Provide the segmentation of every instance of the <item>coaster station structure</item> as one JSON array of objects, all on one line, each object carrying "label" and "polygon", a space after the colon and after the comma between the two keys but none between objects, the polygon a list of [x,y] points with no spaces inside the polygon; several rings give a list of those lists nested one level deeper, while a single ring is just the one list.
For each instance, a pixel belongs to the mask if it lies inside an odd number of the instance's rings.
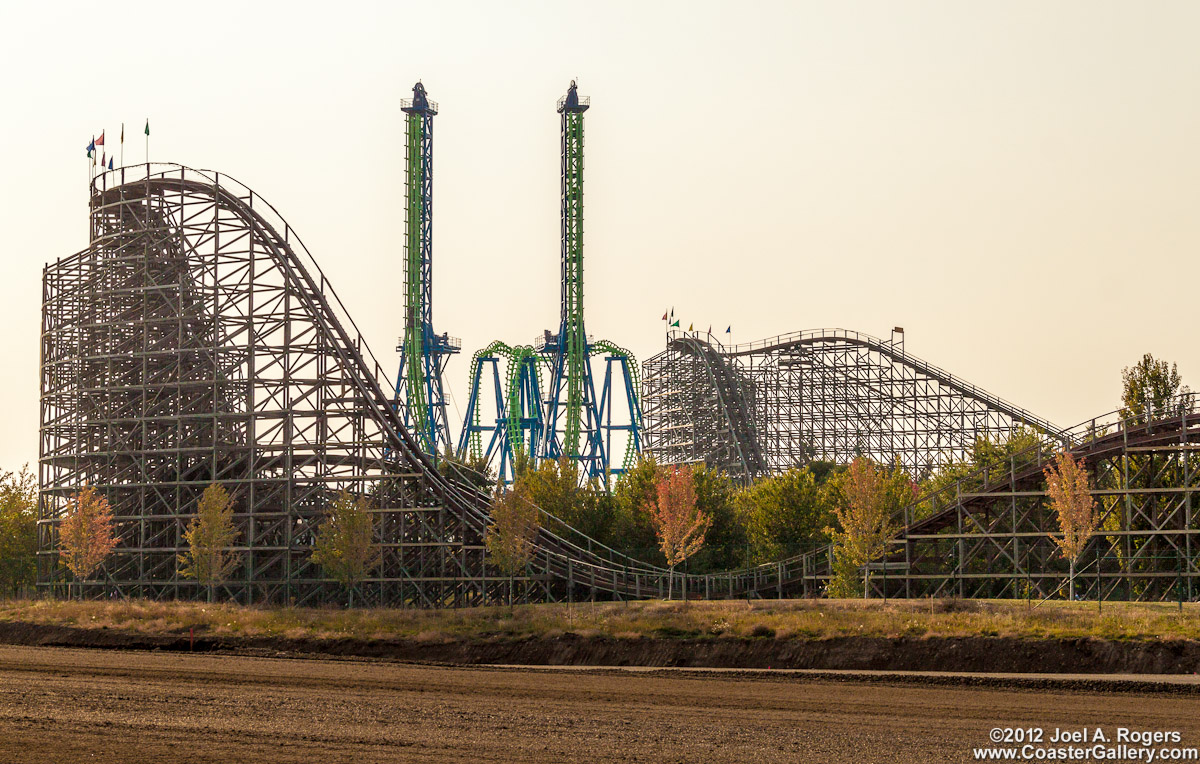
[{"label": "coaster station structure", "polygon": [[395,404],[402,413],[403,420],[425,452],[437,460],[440,453],[451,449],[453,445],[446,407],[443,373],[450,356],[459,352],[462,342],[444,333],[440,335],[433,330],[432,306],[433,117],[438,113],[437,103],[428,99],[424,85],[418,81],[413,88],[413,98],[402,100],[402,110],[407,116],[404,299],[404,329],[397,348],[401,356],[395,387]]},{"label": "coaster station structure", "polygon": [[[561,120],[561,291],[560,322],[557,334],[548,330],[530,346],[513,346],[497,341],[475,355],[471,369],[469,398],[458,450],[473,458],[485,458],[504,482],[511,482],[513,463],[521,453],[537,461],[566,458],[578,463],[581,480],[604,482],[630,468],[641,449],[641,414],[637,363],[630,352],[608,341],[591,339],[585,329],[583,247],[584,115],[590,106],[590,99],[579,96],[574,81],[556,106]],[[604,360],[604,374],[598,378],[592,362],[596,357]]]},{"label": "coaster station structure", "polygon": [[845,464],[862,455],[887,464],[898,462],[918,479],[965,457],[978,438],[1005,438],[1022,426],[1053,435],[1059,427],[905,351],[902,329],[887,340],[844,329],[824,329],[793,333],[737,346],[723,346],[710,336],[672,331],[666,350],[645,361],[643,391],[645,450],[663,464],[707,462],[743,482],[815,460]]}]

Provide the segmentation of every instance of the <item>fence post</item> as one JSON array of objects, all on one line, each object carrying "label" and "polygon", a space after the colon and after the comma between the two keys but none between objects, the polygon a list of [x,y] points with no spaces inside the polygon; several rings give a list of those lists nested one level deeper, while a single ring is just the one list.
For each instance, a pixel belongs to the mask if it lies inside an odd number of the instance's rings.
[{"label": "fence post", "polygon": [[1177,573],[1176,586],[1179,612],[1182,613],[1183,609],[1182,573],[1182,561],[1177,549],[1176,553]]}]

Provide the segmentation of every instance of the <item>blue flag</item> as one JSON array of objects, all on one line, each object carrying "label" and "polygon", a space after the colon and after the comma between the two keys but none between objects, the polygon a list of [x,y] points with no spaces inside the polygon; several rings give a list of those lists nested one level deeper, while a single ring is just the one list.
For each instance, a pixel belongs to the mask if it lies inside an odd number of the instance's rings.
[{"label": "blue flag", "polygon": [[727,325],[726,333],[731,333],[731,325],[729,325],[728,327]]},{"label": "blue flag", "polygon": [[113,164],[113,160],[114,159],[110,158],[108,164],[108,170],[113,170],[114,168]]},{"label": "blue flag", "polygon": [[88,157],[91,157],[95,149],[95,143],[94,138],[87,147],[87,151]]}]

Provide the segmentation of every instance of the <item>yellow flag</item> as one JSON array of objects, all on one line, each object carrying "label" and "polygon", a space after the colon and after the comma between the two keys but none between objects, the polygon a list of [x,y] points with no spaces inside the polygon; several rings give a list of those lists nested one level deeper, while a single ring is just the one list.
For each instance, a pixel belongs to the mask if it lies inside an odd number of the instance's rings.
[{"label": "yellow flag", "polygon": [[694,331],[694,324],[690,324],[689,327],[689,331]]}]

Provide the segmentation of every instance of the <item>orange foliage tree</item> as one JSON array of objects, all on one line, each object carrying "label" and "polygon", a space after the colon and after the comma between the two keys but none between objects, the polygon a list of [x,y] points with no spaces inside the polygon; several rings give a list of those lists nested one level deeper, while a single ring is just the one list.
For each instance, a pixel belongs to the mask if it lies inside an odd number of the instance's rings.
[{"label": "orange foliage tree", "polygon": [[113,517],[107,499],[97,494],[92,486],[85,486],[71,497],[59,526],[60,560],[75,577],[80,584],[100,566],[118,543],[113,530]]},{"label": "orange foliage tree", "polygon": [[1044,471],[1051,506],[1057,517],[1062,537],[1053,539],[1069,562],[1069,599],[1075,600],[1074,582],[1076,561],[1099,526],[1100,519],[1096,504],[1091,495],[1088,472],[1069,453],[1063,451],[1057,454],[1055,463],[1047,466]]},{"label": "orange foliage tree", "polygon": [[656,482],[655,500],[647,506],[655,528],[660,548],[664,555],[670,570],[668,586],[668,599],[672,597],[673,574],[675,567],[700,550],[703,546],[706,534],[712,524],[712,518],[697,507],[696,494],[692,470],[677,466],[659,472]]}]

